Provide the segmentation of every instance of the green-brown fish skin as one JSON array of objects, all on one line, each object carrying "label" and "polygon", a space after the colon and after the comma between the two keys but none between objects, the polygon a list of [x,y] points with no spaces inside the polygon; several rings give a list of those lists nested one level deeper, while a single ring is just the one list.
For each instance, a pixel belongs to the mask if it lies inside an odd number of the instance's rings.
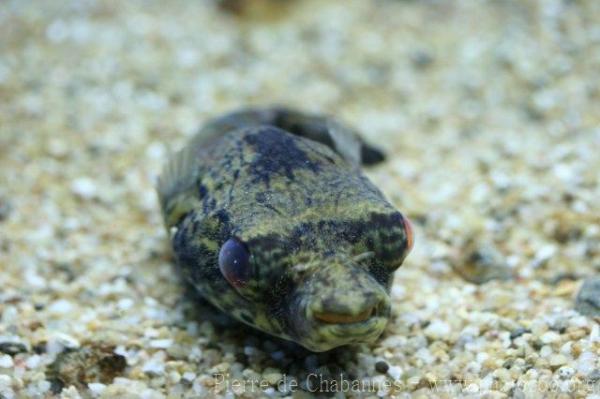
[{"label": "green-brown fish skin", "polygon": [[[401,265],[413,244],[409,221],[386,200],[380,191],[361,173],[359,165],[383,161],[383,154],[365,143],[352,131],[328,117],[306,114],[282,108],[242,110],[210,121],[167,166],[159,180],[157,191],[179,271],[213,305],[239,320],[265,332],[296,342],[313,351],[324,351],[346,344],[374,341],[383,331],[390,315],[390,288],[394,271]],[[234,270],[234,279],[226,279],[219,262],[221,249],[226,242],[234,249],[233,254],[243,254],[234,261],[221,260],[225,271]]]}]

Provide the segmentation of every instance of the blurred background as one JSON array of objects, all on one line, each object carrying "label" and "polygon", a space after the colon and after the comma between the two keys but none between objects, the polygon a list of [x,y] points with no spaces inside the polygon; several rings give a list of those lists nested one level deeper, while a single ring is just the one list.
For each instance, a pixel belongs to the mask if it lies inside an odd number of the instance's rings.
[{"label": "blurred background", "polygon": [[[215,387],[210,376],[217,370],[272,379],[270,396],[290,394],[277,383],[287,373],[301,381],[309,370],[342,370],[356,377],[401,380],[404,388],[381,390],[381,395],[432,391],[431,382],[453,379],[473,382],[478,389],[517,395],[526,383],[578,381],[576,395],[590,393],[588,381],[600,380],[599,339],[600,281],[600,164],[600,2],[579,0],[468,1],[370,0],[322,1],[311,0],[117,1],[78,1],[69,2],[3,1],[0,5],[0,281],[0,384],[0,397],[45,395],[65,389],[107,396],[146,391],[148,397],[226,394],[228,387]],[[311,355],[290,361],[275,345],[186,316],[192,304],[181,300],[182,289],[174,275],[153,185],[170,151],[180,147],[206,119],[240,107],[275,104],[333,115],[358,130],[369,141],[387,150],[388,161],[366,173],[394,204],[415,222],[416,247],[396,276],[394,318],[381,342],[344,355],[338,360]],[[90,371],[106,356],[119,367],[82,376],[68,375],[69,364],[86,364]],[[583,300],[576,297],[585,281],[589,290]],[[61,357],[68,349],[82,358]]]}]

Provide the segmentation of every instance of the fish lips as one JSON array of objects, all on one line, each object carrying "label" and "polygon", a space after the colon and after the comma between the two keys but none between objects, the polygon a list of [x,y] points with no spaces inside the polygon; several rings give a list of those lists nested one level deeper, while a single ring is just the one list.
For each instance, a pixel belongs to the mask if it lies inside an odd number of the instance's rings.
[{"label": "fish lips", "polygon": [[376,313],[368,317],[357,317],[355,321],[348,319],[336,321],[335,319],[325,321],[316,316],[309,306],[309,298],[297,294],[289,305],[288,324],[291,328],[290,334],[297,343],[314,352],[323,352],[340,346],[357,343],[369,343],[375,341],[383,332],[388,322],[391,311],[390,301],[387,301],[378,308]]}]

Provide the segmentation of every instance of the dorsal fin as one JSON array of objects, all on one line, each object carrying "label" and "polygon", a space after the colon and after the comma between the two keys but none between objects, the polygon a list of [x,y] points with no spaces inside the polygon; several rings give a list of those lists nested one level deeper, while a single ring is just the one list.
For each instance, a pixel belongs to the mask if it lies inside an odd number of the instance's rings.
[{"label": "dorsal fin", "polygon": [[235,111],[218,118],[209,121],[202,130],[205,136],[209,136],[240,128],[270,125],[277,127],[295,135],[315,141],[328,146],[353,165],[370,165],[378,163],[385,159],[383,152],[367,143],[352,129],[339,122],[332,117],[310,114],[282,107],[268,107],[266,108],[252,108]]},{"label": "dorsal fin", "polygon": [[339,154],[350,163],[354,165],[370,165],[378,163],[385,159],[383,152],[365,142],[356,131],[332,117],[301,112],[285,108],[274,108],[269,110],[275,117],[275,125],[293,134],[319,142],[326,145]]}]

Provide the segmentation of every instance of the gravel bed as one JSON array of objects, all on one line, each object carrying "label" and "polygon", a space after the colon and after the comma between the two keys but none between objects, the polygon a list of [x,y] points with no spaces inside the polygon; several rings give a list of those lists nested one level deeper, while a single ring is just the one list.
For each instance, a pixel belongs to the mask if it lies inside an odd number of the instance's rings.
[{"label": "gravel bed", "polygon": [[[600,2],[593,0],[426,1],[363,0],[333,1],[300,0],[206,1],[118,1],[32,2],[8,0],[0,8],[0,398],[107,398],[362,397],[600,398],[600,78]],[[155,179],[170,151],[179,148],[207,118],[245,105],[281,104],[335,115],[387,150],[388,161],[367,174],[414,223],[417,245],[394,279],[392,320],[379,342],[316,355],[212,315],[182,285],[175,274],[154,190]]]}]

